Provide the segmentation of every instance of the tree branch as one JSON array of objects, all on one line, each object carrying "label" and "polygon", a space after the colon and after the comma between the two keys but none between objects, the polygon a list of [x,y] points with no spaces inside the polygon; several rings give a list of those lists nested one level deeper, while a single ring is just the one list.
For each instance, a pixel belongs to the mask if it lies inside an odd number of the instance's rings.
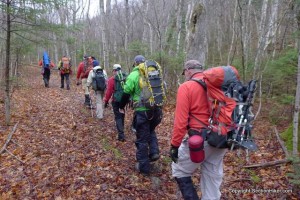
[{"label": "tree branch", "polygon": [[18,124],[17,122],[14,127],[13,128],[13,129],[9,134],[4,145],[3,146],[0,151],[0,155],[1,154],[5,151],[6,151],[6,148],[11,139],[13,134],[15,131]]},{"label": "tree branch", "polygon": [[245,166],[242,167],[244,168],[251,168],[264,167],[275,166],[273,165],[283,164],[291,162],[290,160],[284,159],[283,160],[279,160],[267,162],[266,163],[256,164]]},{"label": "tree branch", "polygon": [[276,127],[274,127],[274,132],[275,130],[276,136],[278,141],[281,146],[281,147],[285,154],[285,157],[288,158],[289,156],[288,150],[287,149],[284,144],[284,143],[281,139],[279,135],[278,131]]},{"label": "tree branch", "polygon": [[10,155],[20,162],[24,164],[24,161],[23,161],[16,156],[8,150],[7,151],[7,146],[12,139],[11,139],[13,134],[16,130],[18,123],[18,121],[13,128],[13,129],[9,134],[4,145],[3,146],[0,151],[0,155],[5,151]]}]

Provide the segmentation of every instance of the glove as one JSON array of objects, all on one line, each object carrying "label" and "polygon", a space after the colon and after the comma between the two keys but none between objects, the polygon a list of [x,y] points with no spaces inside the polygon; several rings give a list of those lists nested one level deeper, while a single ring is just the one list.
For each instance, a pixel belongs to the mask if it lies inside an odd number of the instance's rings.
[{"label": "glove", "polygon": [[108,102],[105,102],[104,107],[107,108],[108,106]]},{"label": "glove", "polygon": [[171,145],[170,154],[170,156],[173,162],[177,163],[178,159],[178,151],[179,147],[174,147],[176,146]]},{"label": "glove", "polygon": [[80,83],[78,80],[76,84],[77,86],[81,84]]}]

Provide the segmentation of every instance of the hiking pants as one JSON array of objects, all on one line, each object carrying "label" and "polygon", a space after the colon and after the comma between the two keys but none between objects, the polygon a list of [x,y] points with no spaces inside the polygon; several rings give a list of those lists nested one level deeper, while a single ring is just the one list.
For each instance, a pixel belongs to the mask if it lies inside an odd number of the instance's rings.
[{"label": "hiking pants", "polygon": [[83,78],[82,81],[82,89],[84,90],[84,94],[87,95],[89,95],[89,88],[87,86],[87,78]]},{"label": "hiking pants", "polygon": [[66,81],[66,85],[68,89],[70,86],[70,82],[69,75],[71,74],[67,73],[65,74],[60,74],[61,76],[61,88],[64,88],[64,78]]},{"label": "hiking pants", "polygon": [[95,91],[96,101],[96,116],[98,119],[102,119],[103,117],[103,98],[104,92],[102,91]]},{"label": "hiking pants", "polygon": [[124,121],[125,115],[126,114],[119,112],[120,105],[119,107],[119,102],[112,102],[112,105],[115,118],[115,121],[118,133],[118,140],[122,140],[125,139],[124,130]]},{"label": "hiking pants", "polygon": [[50,69],[48,68],[44,68],[43,71],[44,69],[43,74],[43,79],[46,87],[50,86],[49,85],[50,75]]},{"label": "hiking pants", "polygon": [[137,132],[136,133],[136,142],[135,142],[137,150],[136,153],[136,158],[139,164],[139,171],[142,173],[149,174],[150,172],[150,160],[149,158],[155,154],[159,154],[159,150],[157,137],[155,131],[156,126],[159,125],[162,119],[162,110],[160,109],[154,109],[156,110],[142,111],[135,111],[135,116],[136,114],[135,121],[136,119],[135,126]]},{"label": "hiking pants", "polygon": [[191,177],[193,173],[201,164],[201,169],[200,171],[201,175],[200,179],[201,181],[200,183],[202,196],[201,200],[214,199],[220,199],[221,195],[220,188],[222,182],[223,176],[223,158],[228,149],[220,149],[210,146],[206,141],[204,144],[205,158],[202,163],[193,163],[190,159],[188,143],[187,139],[184,139],[179,148],[178,157],[178,162],[176,163],[172,162],[172,176],[176,178]]}]

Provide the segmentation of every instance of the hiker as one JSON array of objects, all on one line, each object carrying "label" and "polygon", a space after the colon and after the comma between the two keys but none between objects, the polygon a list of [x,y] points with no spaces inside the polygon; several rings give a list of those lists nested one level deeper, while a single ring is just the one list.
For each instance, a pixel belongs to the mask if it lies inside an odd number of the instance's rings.
[{"label": "hiker", "polygon": [[99,119],[103,119],[103,99],[105,88],[106,90],[107,75],[106,71],[100,66],[99,65],[99,61],[95,60],[94,59],[93,64],[94,68],[90,71],[87,80],[87,86],[89,89],[92,85],[92,89],[95,91],[96,103],[96,117]]},{"label": "hiker", "polygon": [[136,138],[136,142],[135,142],[137,150],[136,153],[136,158],[138,162],[135,167],[141,174],[146,175],[150,175],[150,163],[159,159],[159,149],[157,137],[155,129],[160,123],[162,119],[162,110],[158,107],[154,109],[149,109],[142,105],[138,104],[140,101],[141,89],[139,83],[140,79],[139,64],[146,62],[145,57],[141,55],[137,55],[134,59],[134,63],[132,72],[128,76],[125,83],[124,88],[124,93],[121,100],[120,105],[120,111],[124,113],[124,108],[126,104],[132,96],[134,102],[135,118]]},{"label": "hiker", "polygon": [[[191,176],[201,164],[201,176],[200,180],[202,199],[220,199],[221,194],[220,189],[223,177],[223,158],[227,150],[213,147],[204,142],[204,146],[205,158],[199,163],[191,162],[190,152],[188,142],[188,138],[184,138],[187,134],[190,138],[195,134],[200,134],[208,125],[208,120],[210,116],[209,106],[205,89],[199,85],[196,81],[188,81],[192,79],[203,79],[203,67],[198,60],[190,60],[185,63],[182,75],[184,75],[186,81],[178,87],[174,124],[171,141],[171,146],[170,155],[173,161],[172,164],[172,175],[175,179],[185,200],[190,199],[194,200],[199,198],[193,184]],[[203,123],[199,123],[200,120]]]},{"label": "hiker", "polygon": [[109,103],[109,100],[112,99],[112,105],[115,118],[116,127],[118,132],[118,136],[117,138],[118,140],[123,142],[125,141],[124,128],[124,123],[125,113],[122,113],[119,111],[120,107],[120,102],[123,92],[122,83],[124,86],[126,75],[121,70],[121,65],[119,64],[114,64],[113,67],[113,75],[109,78],[108,83],[107,89],[105,95],[104,102],[105,108],[107,108]]},{"label": "hiker", "polygon": [[43,79],[44,81],[45,87],[49,88],[49,83],[51,71],[52,68],[55,67],[55,64],[51,61],[49,56],[48,55],[46,51],[44,51],[43,56],[43,58],[39,60],[39,61],[38,65],[42,67],[42,69],[41,74],[43,75]]},{"label": "hiker", "polygon": [[60,69],[61,82],[61,86],[60,88],[64,89],[64,78],[66,81],[66,89],[69,90],[70,90],[70,77],[68,77],[72,74],[71,65],[72,67],[71,63],[71,59],[64,55],[59,62],[58,69],[59,71]]},{"label": "hiker", "polygon": [[89,93],[89,90],[87,86],[87,80],[89,73],[93,68],[93,58],[88,56],[84,56],[83,59],[83,61],[78,65],[78,69],[76,79],[77,77],[77,82],[76,84],[77,86],[81,84],[82,84],[82,89],[84,90],[85,100],[84,105],[87,105],[85,106],[90,107],[91,105],[91,101]]}]

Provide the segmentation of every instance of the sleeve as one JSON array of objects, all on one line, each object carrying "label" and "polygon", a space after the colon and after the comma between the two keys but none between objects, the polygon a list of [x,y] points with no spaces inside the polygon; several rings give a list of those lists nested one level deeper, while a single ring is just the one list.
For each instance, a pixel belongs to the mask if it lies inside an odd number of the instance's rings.
[{"label": "sleeve", "polygon": [[114,84],[115,80],[114,82],[114,77],[111,77],[108,81],[108,86],[105,94],[104,101],[104,102],[108,102],[110,99],[114,91],[114,87],[115,83]]},{"label": "sleeve", "polygon": [[78,69],[77,73],[76,78],[79,79],[83,70],[83,63],[80,63],[78,67]]},{"label": "sleeve", "polygon": [[186,85],[181,85],[178,90],[176,104],[175,115],[173,131],[172,135],[171,144],[174,146],[179,147],[184,137],[187,132],[189,113],[190,99],[188,93],[188,89]]},{"label": "sleeve", "polygon": [[53,67],[54,69],[55,65],[51,60],[50,65],[52,69]]},{"label": "sleeve", "polygon": [[125,93],[129,94],[133,96],[134,92],[134,90],[135,82],[138,77],[136,77],[134,72],[130,73],[126,80],[124,87],[124,93]]}]

